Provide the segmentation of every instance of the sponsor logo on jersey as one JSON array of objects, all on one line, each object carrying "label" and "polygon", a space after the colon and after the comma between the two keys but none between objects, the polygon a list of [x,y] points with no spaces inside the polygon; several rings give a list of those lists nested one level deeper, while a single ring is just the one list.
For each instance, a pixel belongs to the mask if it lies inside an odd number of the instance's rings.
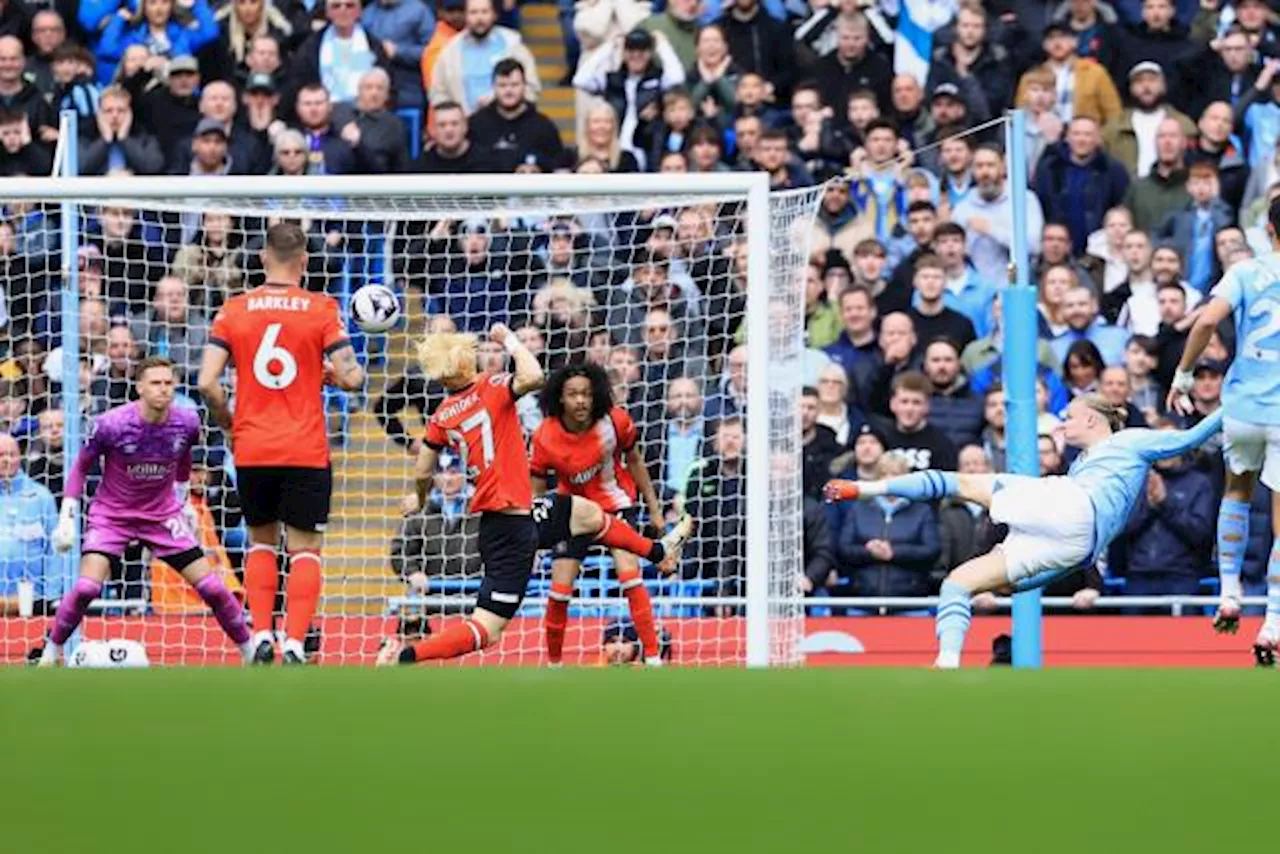
[{"label": "sponsor logo on jersey", "polygon": [[133,480],[159,480],[165,478],[169,473],[169,465],[164,463],[137,463],[126,466],[126,472]]},{"label": "sponsor logo on jersey", "polygon": [[570,482],[575,485],[583,485],[588,483],[597,476],[601,468],[601,464],[598,463],[586,469],[573,475],[569,478]]}]

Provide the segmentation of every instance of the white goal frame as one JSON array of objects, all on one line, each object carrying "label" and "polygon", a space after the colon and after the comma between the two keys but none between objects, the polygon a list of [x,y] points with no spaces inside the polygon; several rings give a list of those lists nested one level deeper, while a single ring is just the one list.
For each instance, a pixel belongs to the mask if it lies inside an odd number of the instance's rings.
[{"label": "white goal frame", "polygon": [[[0,202],[34,199],[64,203],[64,211],[77,205],[126,200],[144,203],[204,199],[226,201],[278,198],[343,198],[384,199],[433,196],[506,198],[533,205],[540,198],[624,198],[634,201],[650,197],[739,197],[745,200],[748,243],[747,346],[748,352],[747,459],[753,461],[748,470],[745,613],[746,623],[745,664],[749,667],[769,667],[771,647],[770,590],[770,363],[771,230],[769,177],[762,172],[686,174],[384,175],[368,176],[120,177],[25,177],[0,180]],[[63,289],[75,293],[74,247],[65,244],[76,239],[76,229],[63,222]],[[492,209],[477,207],[473,213],[492,214]]]}]

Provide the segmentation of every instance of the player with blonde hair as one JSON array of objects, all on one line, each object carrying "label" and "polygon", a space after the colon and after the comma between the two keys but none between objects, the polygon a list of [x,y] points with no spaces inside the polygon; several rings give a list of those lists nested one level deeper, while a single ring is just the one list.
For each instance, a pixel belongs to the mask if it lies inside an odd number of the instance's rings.
[{"label": "player with blonde hair", "polygon": [[866,499],[887,495],[927,502],[953,496],[987,507],[993,522],[1008,525],[1009,535],[998,547],[955,568],[942,584],[936,622],[939,651],[935,666],[944,669],[957,668],[971,619],[971,599],[975,594],[1011,588],[1020,591],[1037,588],[1097,559],[1123,530],[1137,499],[1143,494],[1151,464],[1199,446],[1222,427],[1220,410],[1189,430],[1122,429],[1127,413],[1098,395],[1083,395],[1070,403],[1062,429],[1066,443],[1082,451],[1066,475],[1039,478],[1008,474],[963,474],[930,470],[878,481],[830,481],[823,490],[828,501]]},{"label": "player with blonde hair", "polygon": [[599,505],[577,496],[550,495],[534,500],[530,479],[530,462],[516,408],[517,399],[544,386],[545,376],[536,358],[504,324],[496,324],[488,336],[508,352],[515,368],[512,374],[477,371],[478,339],[463,333],[428,334],[418,345],[418,356],[426,376],[441,383],[449,394],[429,419],[415,468],[416,490],[407,503],[412,508],[424,506],[442,450],[449,446],[461,456],[474,486],[469,510],[480,515],[478,546],[485,573],[472,615],[423,640],[405,646],[394,639],[385,643],[377,658],[380,665],[452,658],[483,649],[497,642],[522,602],[538,550],[578,536],[590,536],[603,545],[636,553],[669,570],[692,531],[692,522],[680,525],[658,542],[643,537],[622,520],[602,511]]}]

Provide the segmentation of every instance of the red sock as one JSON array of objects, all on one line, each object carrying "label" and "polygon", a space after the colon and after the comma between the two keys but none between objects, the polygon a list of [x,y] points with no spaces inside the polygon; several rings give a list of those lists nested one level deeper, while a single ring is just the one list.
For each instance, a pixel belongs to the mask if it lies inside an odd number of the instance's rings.
[{"label": "red sock", "polygon": [[628,602],[631,618],[643,647],[645,658],[657,658],[660,654],[651,600],[639,572],[625,576],[619,575],[622,590]]},{"label": "red sock", "polygon": [[274,624],[274,609],[278,583],[279,569],[276,551],[272,547],[263,545],[252,545],[246,557],[245,570],[245,585],[246,595],[255,631],[272,631]]},{"label": "red sock", "polygon": [[660,543],[642,536],[624,520],[609,513],[604,513],[604,525],[595,536],[595,540],[611,548],[617,548],[656,563],[662,559],[662,548]]},{"label": "red sock", "polygon": [[321,563],[319,552],[307,551],[290,552],[290,566],[286,586],[286,610],[285,627],[287,638],[300,641],[304,641],[317,610],[322,586]]},{"label": "red sock", "polygon": [[488,633],[482,625],[475,621],[469,619],[453,623],[430,637],[410,645],[416,661],[452,658],[458,657],[484,648],[488,643]]},{"label": "red sock", "polygon": [[568,609],[573,590],[572,585],[553,582],[549,595],[543,624],[548,658],[551,663],[561,663],[568,616]]}]

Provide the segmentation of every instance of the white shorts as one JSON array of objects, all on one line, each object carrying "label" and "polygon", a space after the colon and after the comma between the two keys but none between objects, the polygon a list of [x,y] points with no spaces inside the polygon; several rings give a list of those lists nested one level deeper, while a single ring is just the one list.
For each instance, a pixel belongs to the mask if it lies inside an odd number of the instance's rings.
[{"label": "white shorts", "polygon": [[997,476],[990,508],[992,522],[1009,525],[1009,535],[999,547],[1006,557],[1008,581],[1013,584],[1040,573],[1070,569],[1086,561],[1092,555],[1094,534],[1094,508],[1085,490],[1069,478],[1060,476],[1040,478],[1012,475]]},{"label": "white shorts", "polygon": [[1248,472],[1261,472],[1261,481],[1272,490],[1280,489],[1280,426],[1252,424],[1228,417],[1223,420],[1223,455],[1228,468],[1234,474],[1239,475]]}]

